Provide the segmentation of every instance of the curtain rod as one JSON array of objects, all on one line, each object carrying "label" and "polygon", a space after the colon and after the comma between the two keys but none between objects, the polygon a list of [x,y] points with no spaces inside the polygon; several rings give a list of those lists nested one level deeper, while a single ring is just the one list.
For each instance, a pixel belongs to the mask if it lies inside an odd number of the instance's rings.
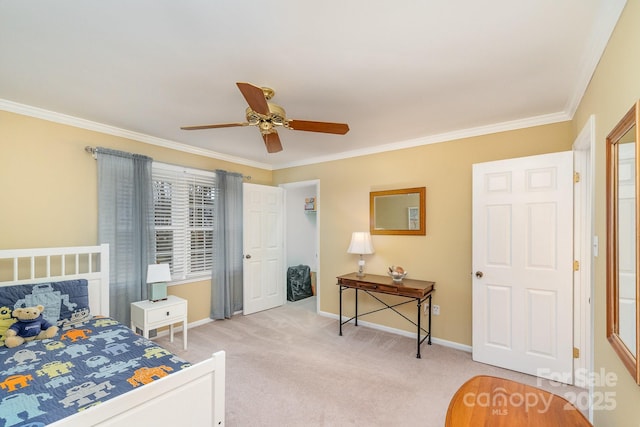
[{"label": "curtain rod", "polygon": [[[88,153],[91,154],[94,159],[97,159],[97,147],[85,146],[84,150]],[[249,175],[242,175],[243,179],[245,179],[248,181],[249,181],[253,178]],[[175,165],[176,166],[178,166],[185,167],[180,165]]]}]

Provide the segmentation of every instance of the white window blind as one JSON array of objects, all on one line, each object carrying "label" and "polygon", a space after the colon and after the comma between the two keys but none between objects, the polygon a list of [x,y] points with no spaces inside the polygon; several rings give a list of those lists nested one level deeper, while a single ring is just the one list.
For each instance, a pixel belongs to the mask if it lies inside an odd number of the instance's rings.
[{"label": "white window blind", "polygon": [[156,250],[156,262],[170,264],[173,280],[181,280],[211,274],[213,259],[213,245],[215,189],[215,173],[173,166],[154,162],[152,171],[155,215]]}]

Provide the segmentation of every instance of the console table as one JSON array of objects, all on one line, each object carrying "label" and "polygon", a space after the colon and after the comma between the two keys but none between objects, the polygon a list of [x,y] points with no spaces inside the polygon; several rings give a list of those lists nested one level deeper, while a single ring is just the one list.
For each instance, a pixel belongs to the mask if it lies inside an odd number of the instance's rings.
[{"label": "console table", "polygon": [[[355,272],[346,275],[338,276],[337,281],[340,291],[339,335],[342,336],[342,326],[355,319],[355,326],[358,326],[358,317],[384,310],[390,309],[417,327],[417,358],[421,358],[420,347],[425,340],[431,346],[431,318],[432,296],[436,282],[411,279],[404,279],[399,283],[394,282],[391,277],[369,274],[359,278]],[[342,309],[343,305],[342,301],[343,291],[349,289],[355,289],[355,315],[343,322]],[[363,291],[385,306],[365,313],[358,314],[358,291]],[[394,308],[411,302],[415,302],[417,306],[417,321],[410,319]],[[374,294],[386,294],[399,296],[409,300],[390,305]],[[421,325],[421,306],[428,300],[428,328],[426,331]],[[425,332],[425,336],[421,338],[421,332]]]}]

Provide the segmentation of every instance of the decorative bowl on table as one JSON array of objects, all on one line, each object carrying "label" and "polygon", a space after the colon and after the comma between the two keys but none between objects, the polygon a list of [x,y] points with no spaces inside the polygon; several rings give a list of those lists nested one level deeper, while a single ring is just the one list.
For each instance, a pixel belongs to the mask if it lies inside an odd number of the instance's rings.
[{"label": "decorative bowl on table", "polygon": [[399,283],[407,276],[407,272],[401,267],[397,266],[391,266],[393,267],[389,267],[388,275],[391,277],[394,282]]}]

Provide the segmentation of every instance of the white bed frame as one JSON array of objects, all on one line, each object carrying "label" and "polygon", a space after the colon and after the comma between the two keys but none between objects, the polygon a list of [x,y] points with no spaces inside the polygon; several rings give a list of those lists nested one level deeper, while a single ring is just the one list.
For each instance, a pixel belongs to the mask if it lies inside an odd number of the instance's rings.
[{"label": "white bed frame", "polygon": [[[225,351],[220,351],[213,354],[211,358],[158,380],[65,418],[50,425],[56,427],[178,425],[201,426],[225,426]],[[0,250],[0,287],[18,284],[50,282],[83,278],[89,282],[89,300],[91,313],[109,316],[109,246],[105,244],[98,246]]]}]

